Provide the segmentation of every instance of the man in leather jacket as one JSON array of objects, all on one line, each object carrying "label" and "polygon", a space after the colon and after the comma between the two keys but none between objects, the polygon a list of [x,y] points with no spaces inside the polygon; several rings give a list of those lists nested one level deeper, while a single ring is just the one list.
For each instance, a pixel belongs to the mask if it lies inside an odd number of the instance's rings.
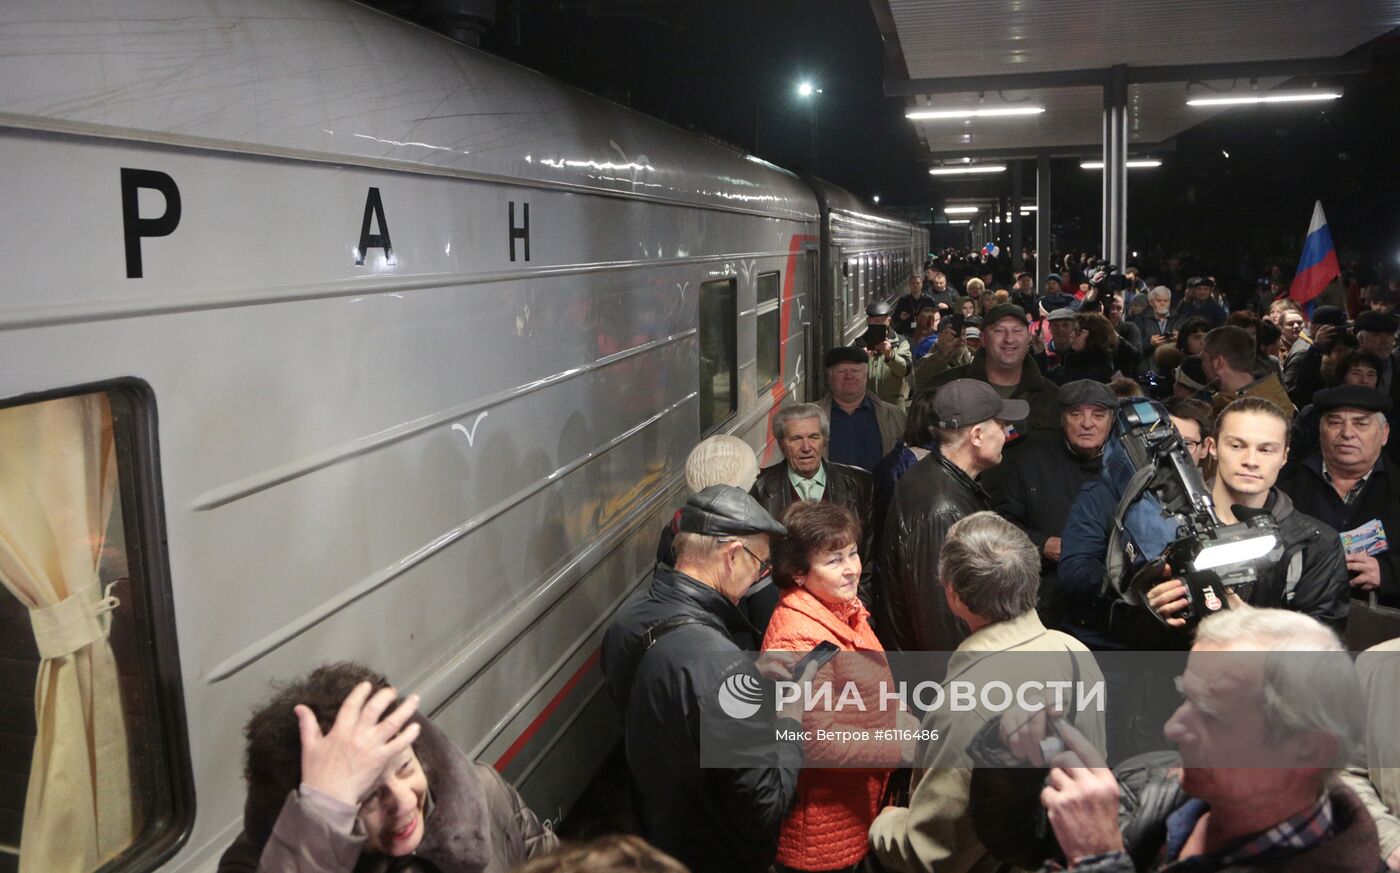
[{"label": "man in leather jacket", "polygon": [[[787,533],[748,493],[728,485],[705,488],[688,500],[678,516],[674,566],[658,563],[649,589],[625,604],[605,633],[600,660],[609,692],[623,713],[625,750],[643,836],[697,873],[765,873],[775,856],[782,821],[795,793],[804,751],[800,740],[773,740],[777,729],[800,733],[800,711],[791,704],[774,720],[732,717],[722,713],[721,685],[737,677],[757,686],[761,681],[745,651],[757,649],[760,638],[736,605],[748,589],[771,571],[771,538]],[[772,748],[772,754],[743,767],[701,767],[701,740],[707,724],[727,724],[736,748]]]},{"label": "man in leather jacket", "polygon": [[991,385],[971,378],[948,382],[938,390],[933,408],[938,449],[911,469],[897,483],[884,527],[876,599],[877,632],[887,649],[907,651],[953,651],[967,635],[966,626],[950,610],[940,583],[938,565],[942,543],[953,523],[968,515],[991,508],[987,496],[975,479],[1001,462],[1007,422],[1024,419],[1030,412],[1026,401],[1004,400]]},{"label": "man in leather jacket", "polygon": [[[832,502],[850,509],[860,523],[864,539],[859,548],[864,560],[860,595],[869,608],[870,538],[873,484],[871,474],[863,469],[824,460],[829,431],[829,421],[823,409],[815,404],[797,404],[782,408],[773,416],[772,429],[774,439],[783,455],[783,461],[762,469],[750,493],[776,520],[792,503],[803,500]],[[750,621],[761,634],[765,629],[779,598],[777,587],[771,583],[749,593],[744,602]]]},{"label": "man in leather jacket", "polygon": [[1361,689],[1342,644],[1335,634],[1303,615],[1274,609],[1245,609],[1214,614],[1201,623],[1181,685],[1185,700],[1166,724],[1164,734],[1180,751],[1179,769],[1155,757],[1147,767],[1132,758],[1115,771],[1107,769],[1093,745],[1071,726],[1058,729],[1067,749],[1054,757],[1042,802],[1070,869],[1087,873],[1130,873],[1181,870],[1245,873],[1329,871],[1336,873],[1371,873],[1381,868],[1377,829],[1361,800],[1335,774],[1359,743],[1364,714]]}]

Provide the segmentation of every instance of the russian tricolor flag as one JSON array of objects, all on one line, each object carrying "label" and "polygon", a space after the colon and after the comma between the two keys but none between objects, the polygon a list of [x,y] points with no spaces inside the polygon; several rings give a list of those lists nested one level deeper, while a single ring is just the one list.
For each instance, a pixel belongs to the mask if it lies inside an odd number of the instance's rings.
[{"label": "russian tricolor flag", "polygon": [[1296,273],[1290,288],[1289,298],[1298,303],[1305,303],[1318,296],[1332,280],[1340,276],[1339,262],[1321,203],[1317,200]]}]

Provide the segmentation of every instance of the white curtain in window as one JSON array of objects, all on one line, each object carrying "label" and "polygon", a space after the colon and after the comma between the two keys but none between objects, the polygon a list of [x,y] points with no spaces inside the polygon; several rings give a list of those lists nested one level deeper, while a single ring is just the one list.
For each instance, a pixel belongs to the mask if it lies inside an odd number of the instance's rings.
[{"label": "white curtain in window", "polygon": [[0,409],[0,583],[29,608],[41,660],[35,691],[36,739],[22,826],[19,870],[23,873],[89,873],[122,850],[135,837],[127,738],[115,658],[107,637],[109,613],[115,602],[99,589],[98,565],[118,483],[110,408],[105,395],[92,394]]}]

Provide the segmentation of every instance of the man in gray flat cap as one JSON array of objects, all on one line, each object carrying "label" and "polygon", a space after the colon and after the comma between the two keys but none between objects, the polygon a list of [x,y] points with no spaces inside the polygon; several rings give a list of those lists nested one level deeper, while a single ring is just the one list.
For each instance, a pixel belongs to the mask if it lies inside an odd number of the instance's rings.
[{"label": "man in gray flat cap", "polygon": [[[688,500],[677,516],[673,566],[657,564],[649,589],[625,604],[606,632],[600,655],[608,690],[623,712],[625,749],[644,837],[695,871],[766,871],[775,856],[780,825],[795,792],[803,751],[799,740],[777,742],[773,765],[702,770],[695,725],[715,717],[722,683],[740,673],[760,682],[744,650],[756,650],[761,641],[736,605],[747,590],[771,571],[771,538],[787,531],[745,491],[725,484],[704,488]],[[800,703],[782,709],[776,722],[734,718],[733,729],[743,731],[749,721],[772,743],[775,727],[800,728]]]},{"label": "man in gray flat cap", "polygon": [[966,625],[950,610],[940,582],[938,566],[943,542],[953,523],[970,514],[991,508],[986,494],[975,479],[1001,462],[1008,422],[1026,419],[1030,408],[1025,400],[1004,400],[991,385],[976,379],[959,379],[940,386],[932,404],[938,449],[910,469],[897,483],[886,518],[880,549],[874,613],[880,638],[887,649],[906,651],[953,651],[967,635]]},{"label": "man in gray flat cap", "polygon": [[995,510],[1026,533],[1042,556],[1038,608],[1042,620],[1050,627],[1058,626],[1058,610],[1055,596],[1062,530],[1082,486],[1099,478],[1103,449],[1111,430],[1117,398],[1105,384],[1085,379],[1062,384],[1058,395],[1062,432],[1051,437],[1035,437],[1009,462]]}]

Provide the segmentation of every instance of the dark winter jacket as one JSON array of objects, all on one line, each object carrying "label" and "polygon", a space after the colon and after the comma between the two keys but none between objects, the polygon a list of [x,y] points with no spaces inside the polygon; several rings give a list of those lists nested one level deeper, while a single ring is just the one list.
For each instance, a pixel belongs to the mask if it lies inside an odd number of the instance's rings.
[{"label": "dark winter jacket", "polygon": [[886,518],[879,553],[879,563],[875,602],[876,629],[887,650],[916,651],[952,651],[967,635],[966,625],[950,611],[939,577],[938,566],[941,547],[951,525],[972,513],[992,508],[985,492],[970,476],[937,451],[922,460],[899,480]]},{"label": "dark winter jacket", "polygon": [[[1028,419],[1011,423],[1015,428],[1018,437],[1011,443],[1016,444],[1028,437],[1039,434],[1048,436],[1061,431],[1060,414],[1058,403],[1058,386],[1043,375],[1031,357],[1029,354],[1023,363],[1021,380],[1009,399],[1025,400],[1031,405]],[[931,386],[941,386],[958,379],[969,378],[988,383],[985,350],[978,350],[969,364],[946,371],[930,380]]]},{"label": "dark winter jacket", "polygon": [[1190,300],[1181,303],[1175,314],[1173,325],[1174,330],[1189,319],[1197,317],[1202,318],[1208,322],[1212,328],[1224,325],[1228,316],[1226,310],[1217,302],[1213,298],[1202,301]]},{"label": "dark winter jacket", "polygon": [[1071,349],[1060,354],[1059,364],[1049,371],[1049,378],[1058,385],[1064,385],[1072,381],[1083,380],[1090,380],[1106,384],[1112,377],[1117,367],[1112,356],[1105,353],[1088,351],[1078,352]]},{"label": "dark winter jacket", "polygon": [[1370,475],[1360,494],[1347,505],[1323,476],[1321,453],[1314,452],[1298,465],[1284,471],[1279,480],[1279,488],[1291,498],[1298,509],[1343,531],[1352,530],[1372,520],[1379,520],[1389,541],[1396,541],[1396,546],[1376,556],[1380,568],[1381,586],[1377,591],[1378,599],[1385,605],[1400,606],[1400,540],[1395,539],[1400,533],[1400,476],[1382,457]]},{"label": "dark winter jacket", "polygon": [[[1119,820],[1124,839],[1124,851],[1098,856],[1072,868],[1077,873],[1151,873],[1163,869],[1162,856],[1166,840],[1167,818],[1189,800],[1179,786],[1177,774],[1159,754],[1126,761],[1114,771],[1120,782]],[[1221,873],[1368,873],[1382,869],[1376,828],[1366,808],[1350,789],[1337,782],[1327,788],[1332,806],[1334,833],[1313,847],[1275,859],[1266,858],[1222,868]],[[1136,766],[1138,760],[1148,760],[1152,766]],[[1045,870],[1063,869],[1052,865]]]},{"label": "dark winter jacket", "polygon": [[[803,747],[797,739],[774,743],[775,728],[800,728],[796,721],[730,717],[717,712],[719,689],[724,680],[741,672],[761,684],[746,650],[755,650],[761,641],[736,607],[720,593],[667,565],[657,566],[650,589],[626,603],[607,630],[602,647],[602,667],[610,694],[623,710],[625,750],[644,837],[698,873],[764,873],[775,856],[780,825],[795,794]],[[744,768],[701,768],[700,743],[704,724],[725,724],[735,748],[776,749],[772,758]],[[664,634],[647,650],[643,635],[656,625],[679,616],[695,619]]]},{"label": "dark winter jacket", "polygon": [[1135,377],[1140,370],[1144,356],[1144,341],[1138,326],[1129,320],[1124,320],[1114,326],[1119,338],[1114,358],[1115,369],[1130,377]]},{"label": "dark winter jacket", "polygon": [[1061,536],[1075,499],[1084,485],[1100,478],[1101,454],[1086,459],[1073,452],[1062,437],[1032,440],[1018,455],[1005,478],[995,509],[1027,534],[1042,556],[1042,573],[1039,597],[1039,609],[1043,620],[1050,618],[1049,626],[1057,626],[1059,613],[1057,563],[1044,557],[1043,549],[1047,539]]},{"label": "dark winter jacket", "polygon": [[245,830],[221,857],[217,873],[380,873],[391,870],[431,873],[506,873],[527,859],[555,850],[559,839],[529,810],[514,789],[491,767],[470,761],[435,725],[420,716],[415,719],[422,729],[413,747],[428,777],[429,805],[423,822],[424,836],[413,856],[405,861],[363,851],[367,836],[352,814],[344,815],[298,790],[291,792],[279,810],[257,810],[251,794],[244,821],[255,833],[265,827],[253,824],[277,815],[268,840],[257,841]]}]

